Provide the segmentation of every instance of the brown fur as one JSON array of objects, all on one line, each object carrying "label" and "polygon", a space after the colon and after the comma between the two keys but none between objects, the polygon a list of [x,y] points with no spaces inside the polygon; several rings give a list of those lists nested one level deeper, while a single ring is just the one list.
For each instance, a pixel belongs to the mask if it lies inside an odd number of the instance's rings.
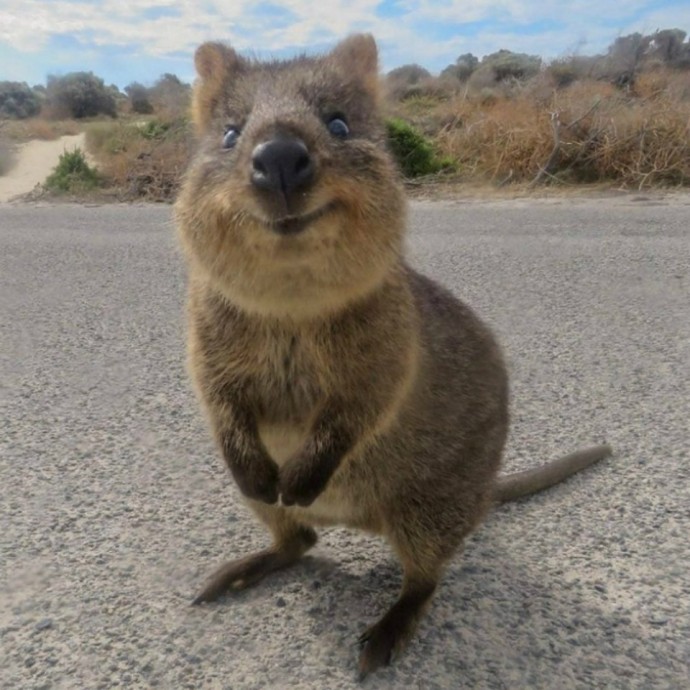
[{"label": "brown fur", "polygon": [[[380,116],[375,42],[368,36],[354,36],[323,57],[271,63],[251,63],[220,44],[206,44],[197,51],[196,63],[200,78],[195,90],[194,113],[200,145],[175,208],[180,236],[189,264],[189,367],[224,458],[253,510],[274,535],[271,549],[222,567],[195,601],[210,601],[228,589],[244,587],[300,557],[317,540],[312,526],[342,524],[384,535],[397,553],[404,569],[403,592],[391,610],[362,636],[361,675],[385,663],[404,646],[431,597],[445,565],[492,504],[508,422],[507,377],[501,354],[492,334],[469,309],[441,287],[408,267],[404,259],[405,204],[398,177],[384,144]],[[314,181],[299,195],[268,193],[251,185],[249,174],[254,147],[276,135],[298,137],[306,144],[316,169]],[[351,134],[345,141],[334,138],[323,123],[334,113],[346,117]],[[305,225],[301,233],[286,235],[274,232],[275,224],[287,216]],[[236,147],[227,150],[220,147],[225,124],[242,130]]]}]

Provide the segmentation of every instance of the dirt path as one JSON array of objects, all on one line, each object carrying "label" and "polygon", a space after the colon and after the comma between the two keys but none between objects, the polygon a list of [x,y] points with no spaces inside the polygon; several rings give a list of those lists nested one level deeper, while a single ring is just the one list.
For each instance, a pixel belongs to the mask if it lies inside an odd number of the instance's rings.
[{"label": "dirt path", "polygon": [[85,135],[83,133],[76,135],[65,136],[53,141],[35,140],[21,146],[17,152],[17,161],[13,168],[5,175],[0,177],[0,203],[8,202],[15,197],[29,192],[38,184],[42,183],[51,172],[57,163],[60,155],[66,150],[72,150],[78,147],[85,149]]}]

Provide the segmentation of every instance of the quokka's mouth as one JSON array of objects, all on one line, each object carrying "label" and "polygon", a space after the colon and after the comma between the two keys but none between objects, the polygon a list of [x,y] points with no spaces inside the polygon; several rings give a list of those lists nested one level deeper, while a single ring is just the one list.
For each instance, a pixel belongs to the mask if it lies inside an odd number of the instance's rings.
[{"label": "quokka's mouth", "polygon": [[333,204],[328,204],[308,214],[297,216],[286,216],[276,220],[266,221],[265,223],[270,230],[280,235],[286,236],[299,234],[307,228],[307,226],[323,216],[333,208]]}]

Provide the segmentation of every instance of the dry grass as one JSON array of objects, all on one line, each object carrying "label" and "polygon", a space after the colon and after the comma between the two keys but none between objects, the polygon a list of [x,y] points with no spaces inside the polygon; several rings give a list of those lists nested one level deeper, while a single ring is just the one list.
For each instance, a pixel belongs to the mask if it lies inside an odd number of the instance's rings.
[{"label": "dry grass", "polygon": [[655,185],[690,185],[690,86],[687,74],[657,72],[642,75],[632,93],[626,93],[607,83],[594,81],[576,82],[563,89],[547,89],[543,78],[527,85],[511,98],[478,94],[458,96],[444,102],[439,101],[422,114],[417,106],[407,109],[404,103],[398,105],[427,132],[435,129],[434,139],[441,154],[455,160],[464,179],[479,179],[501,184],[509,182],[552,183],[578,183],[607,182],[638,189]]},{"label": "dry grass", "polygon": [[21,120],[9,120],[3,121],[3,132],[5,136],[15,142],[23,143],[32,140],[54,140],[62,136],[69,135],[74,135],[83,131],[83,125],[73,120],[68,120],[50,121],[42,117]]},{"label": "dry grass", "polygon": [[172,122],[163,122],[157,119],[139,118],[126,121],[93,124],[87,128],[86,137],[87,148],[97,161],[101,172],[112,186],[117,189],[121,198],[128,199],[139,198],[155,201],[171,200],[175,195],[189,159],[191,148],[191,135],[187,120],[176,120]]}]

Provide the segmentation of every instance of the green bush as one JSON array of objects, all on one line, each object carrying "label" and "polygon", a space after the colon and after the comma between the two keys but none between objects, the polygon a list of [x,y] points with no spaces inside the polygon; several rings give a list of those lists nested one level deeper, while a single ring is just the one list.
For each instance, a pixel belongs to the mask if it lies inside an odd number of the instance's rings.
[{"label": "green bush", "polygon": [[167,122],[163,122],[156,120],[151,120],[138,127],[140,135],[146,139],[150,140],[162,138],[171,127],[171,123]]},{"label": "green bush", "polygon": [[518,80],[525,80],[534,76],[539,72],[542,62],[538,56],[529,55],[522,53],[517,53],[507,50],[499,50],[499,51],[483,58],[480,65],[490,67],[494,73],[495,79],[497,82],[513,79]]},{"label": "green bush", "polygon": [[557,88],[564,88],[578,80],[578,74],[574,64],[571,60],[561,59],[552,62],[547,68],[547,72],[554,82]]},{"label": "green bush", "polygon": [[500,50],[484,57],[478,67],[473,71],[469,81],[470,86],[475,90],[479,91],[483,88],[492,87],[498,84],[509,84],[526,81],[538,74],[541,68],[541,61],[540,57],[504,50]]},{"label": "green bush", "polygon": [[40,112],[41,106],[40,100],[38,94],[25,83],[2,81],[0,84],[0,117],[22,119],[34,116]]},{"label": "green bush", "polygon": [[132,113],[141,114],[151,114],[154,110],[153,106],[150,101],[149,90],[141,84],[137,82],[133,82],[124,88],[124,90],[128,97],[130,104],[130,109]]},{"label": "green bush", "polygon": [[409,123],[399,118],[392,118],[386,121],[389,147],[399,165],[404,176],[409,178],[436,173],[444,169],[453,167],[453,162],[449,159],[439,159],[430,141]]},{"label": "green bush", "polygon": [[385,85],[388,95],[394,100],[399,101],[416,94],[420,93],[420,87],[423,82],[432,79],[430,72],[424,68],[416,64],[408,64],[397,68],[388,73],[385,78]]},{"label": "green bush", "polygon": [[170,118],[176,118],[185,115],[189,109],[191,93],[191,89],[190,85],[183,82],[174,74],[166,73],[161,76],[149,90],[150,99],[157,113],[161,113]]},{"label": "green bush", "polygon": [[113,93],[105,85],[103,80],[90,72],[75,72],[61,77],[49,76],[47,80],[47,94],[53,117],[69,117],[78,118],[91,117],[101,114],[105,114],[113,117],[117,116],[116,102]]},{"label": "green bush", "polygon": [[467,81],[479,65],[479,59],[471,53],[465,53],[467,54],[460,55],[453,64],[449,65],[441,72],[441,76],[447,76],[455,78],[463,82]]},{"label": "green bush", "polygon": [[96,187],[100,184],[100,178],[96,170],[90,167],[87,162],[84,153],[78,147],[71,151],[65,151],[60,157],[57,165],[52,173],[46,180],[44,184],[46,188],[54,191],[75,193],[87,191]]}]

